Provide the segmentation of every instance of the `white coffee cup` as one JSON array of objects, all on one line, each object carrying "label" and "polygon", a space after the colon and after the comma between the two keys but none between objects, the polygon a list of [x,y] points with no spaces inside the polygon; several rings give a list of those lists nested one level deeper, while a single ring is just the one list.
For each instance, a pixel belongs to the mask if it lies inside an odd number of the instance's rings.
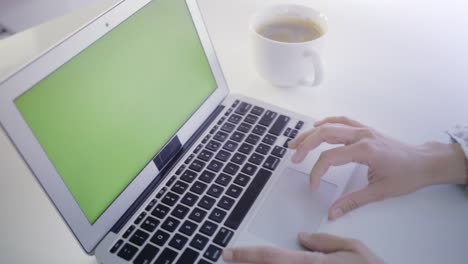
[{"label": "white coffee cup", "polygon": [[[284,87],[299,86],[297,85],[315,86],[320,84],[323,79],[323,64],[319,54],[323,44],[323,39],[328,29],[326,16],[319,12],[309,7],[298,5],[287,4],[285,5],[278,5],[269,7],[255,14],[251,19],[249,28],[252,50],[253,61],[260,76],[274,85]],[[296,19],[307,20],[315,25],[320,34],[316,39],[295,42],[278,40],[272,39],[259,33],[259,29],[270,23],[270,24],[283,19]]]}]

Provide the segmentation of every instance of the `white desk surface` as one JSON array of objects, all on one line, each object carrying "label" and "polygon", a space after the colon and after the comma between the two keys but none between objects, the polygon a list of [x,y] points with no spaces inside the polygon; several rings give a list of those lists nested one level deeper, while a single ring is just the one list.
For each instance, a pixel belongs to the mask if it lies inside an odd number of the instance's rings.
[{"label": "white desk surface", "polygon": [[[388,0],[372,1],[368,0],[338,1],[312,0],[303,2],[325,13],[329,18],[329,32],[326,37],[327,50],[322,54],[326,64],[326,80],[320,87],[310,88],[302,87],[290,89],[272,87],[258,77],[249,59],[247,31],[248,20],[252,13],[266,4],[279,1],[241,0],[199,0],[203,15],[229,85],[233,92],[250,95],[281,106],[319,118],[334,115],[346,115],[357,119],[401,140],[416,144],[431,140],[449,141],[444,131],[456,124],[468,123],[468,83],[465,78],[468,67],[468,18],[465,13],[468,8],[468,2],[457,0],[412,0]],[[389,263],[467,263],[468,237],[468,195],[461,187],[445,185],[427,188],[406,196],[368,205],[324,226],[324,231],[360,239]],[[95,263],[96,259],[85,254],[5,135],[3,130],[0,134],[0,203],[2,212],[0,226],[0,263]],[[112,0],[102,0],[96,6],[32,29],[0,42],[0,78],[27,61],[107,6]],[[363,186],[363,173],[353,179],[352,190]]]}]

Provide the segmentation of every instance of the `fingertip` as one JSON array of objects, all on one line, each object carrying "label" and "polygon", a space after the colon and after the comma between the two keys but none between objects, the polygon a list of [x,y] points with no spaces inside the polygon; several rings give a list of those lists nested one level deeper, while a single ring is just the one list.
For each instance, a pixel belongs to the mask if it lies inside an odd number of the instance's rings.
[{"label": "fingertip", "polygon": [[342,208],[338,207],[337,208],[333,208],[330,213],[330,220],[334,220],[342,216],[343,216],[344,212]]},{"label": "fingertip", "polygon": [[305,241],[310,237],[310,234],[306,232],[299,232],[298,234],[298,238],[300,242]]},{"label": "fingertip", "polygon": [[231,249],[227,248],[228,249],[224,249],[223,252],[222,257],[223,255],[223,260],[227,262],[232,262],[233,260],[233,251]]}]

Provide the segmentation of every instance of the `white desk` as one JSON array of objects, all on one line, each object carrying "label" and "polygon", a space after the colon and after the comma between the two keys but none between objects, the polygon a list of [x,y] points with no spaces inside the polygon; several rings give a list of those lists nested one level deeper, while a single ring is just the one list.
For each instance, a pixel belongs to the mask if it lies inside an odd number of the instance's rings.
[{"label": "white desk", "polygon": [[[259,78],[254,71],[249,60],[247,32],[248,18],[258,8],[271,1],[249,0],[200,0],[201,9],[228,82],[233,92],[247,94],[319,118],[331,115],[346,115],[357,119],[399,139],[413,143],[435,140],[448,141],[444,131],[458,123],[468,123],[468,85],[465,77],[468,66],[468,18],[465,14],[468,3],[458,0],[431,1],[423,0],[404,1],[400,0],[306,1],[312,6],[328,15],[330,31],[327,36],[327,49],[323,56],[326,63],[326,81],[321,87],[285,89],[272,87]],[[324,226],[323,231],[360,239],[389,263],[466,263],[468,246],[468,196],[461,187],[454,186],[438,186],[427,188],[407,196],[368,205]],[[0,229],[0,263],[96,263],[95,259],[84,253],[3,132],[0,135],[0,202],[2,214]],[[26,61],[113,1],[107,0],[96,7],[39,27],[0,42],[0,74],[5,74]],[[363,186],[362,174],[354,178],[350,191]]]}]

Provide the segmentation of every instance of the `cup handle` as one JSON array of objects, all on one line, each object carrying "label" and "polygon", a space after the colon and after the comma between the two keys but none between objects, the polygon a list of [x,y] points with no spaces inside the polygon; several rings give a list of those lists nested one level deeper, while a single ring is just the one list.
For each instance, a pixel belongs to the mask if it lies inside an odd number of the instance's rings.
[{"label": "cup handle", "polygon": [[303,80],[300,81],[301,84],[309,86],[317,86],[321,84],[323,80],[323,63],[320,56],[318,54],[315,50],[311,49],[307,49],[303,54],[304,58],[309,60],[313,63],[314,67],[314,76],[313,80],[312,80],[306,76]]}]

